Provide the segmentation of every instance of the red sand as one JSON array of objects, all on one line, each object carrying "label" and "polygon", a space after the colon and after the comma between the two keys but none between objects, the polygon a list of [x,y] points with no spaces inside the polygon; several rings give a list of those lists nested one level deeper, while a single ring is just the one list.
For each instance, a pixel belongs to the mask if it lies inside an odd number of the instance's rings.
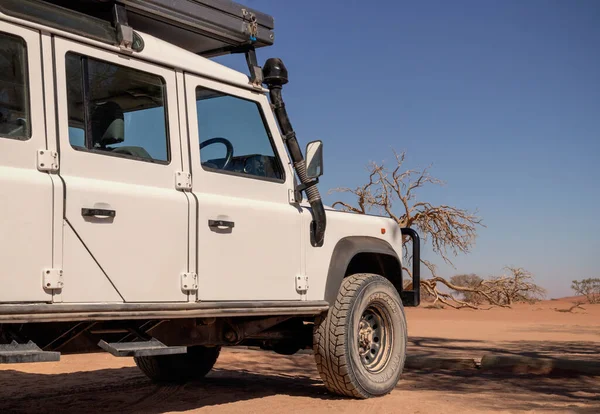
[{"label": "red sand", "polygon": [[[205,381],[178,386],[157,386],[149,382],[137,369],[130,358],[115,358],[107,354],[63,356],[60,363],[0,365],[0,413],[19,412],[139,412],[152,413],[177,412],[244,413],[319,413],[330,412],[353,413],[426,413],[547,412],[600,413],[600,378],[586,377],[553,378],[493,375],[477,371],[455,372],[406,372],[394,392],[384,397],[362,401],[338,398],[327,393],[320,381],[311,355],[303,353],[288,357],[261,351],[231,349],[224,350],[214,370]],[[576,309],[572,313],[560,312],[554,309],[568,309],[573,298],[567,298],[533,305],[518,305],[511,309],[494,309],[487,311],[415,308],[407,310],[411,354],[446,356],[455,355],[478,358],[488,351],[537,356],[558,356],[582,359],[598,359],[600,354],[600,305],[582,305],[586,310]]]}]

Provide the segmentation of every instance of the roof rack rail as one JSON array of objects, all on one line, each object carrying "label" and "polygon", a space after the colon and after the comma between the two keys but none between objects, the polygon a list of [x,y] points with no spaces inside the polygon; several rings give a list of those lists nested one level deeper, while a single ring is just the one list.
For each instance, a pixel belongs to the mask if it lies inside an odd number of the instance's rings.
[{"label": "roof rack rail", "polygon": [[262,75],[256,61],[255,49],[272,45],[274,41],[274,21],[273,17],[228,0],[27,0],[1,0],[0,11],[6,14],[73,33],[102,42],[118,46],[125,50],[136,52],[143,50],[144,45],[143,38],[137,31],[143,32],[207,58],[233,53],[245,53],[252,82],[260,84]]}]

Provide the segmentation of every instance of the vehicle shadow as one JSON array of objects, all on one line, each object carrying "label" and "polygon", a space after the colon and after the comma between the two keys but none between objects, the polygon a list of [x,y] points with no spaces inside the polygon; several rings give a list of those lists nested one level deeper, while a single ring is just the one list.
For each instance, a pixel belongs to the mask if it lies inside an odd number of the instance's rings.
[{"label": "vehicle shadow", "polygon": [[[36,374],[10,370],[0,371],[0,413],[7,413],[71,413],[92,412],[121,413],[157,413],[183,411],[276,395],[300,396],[328,400],[337,398],[327,392],[321,381],[302,376],[262,374],[224,369],[215,369],[204,380],[178,385],[164,385],[151,383],[136,367],[122,368],[60,374]],[[19,393],[6,394],[9,388]],[[17,389],[13,384],[20,384]]]},{"label": "vehicle shadow", "polygon": [[[151,382],[135,367],[128,367],[53,374],[28,373],[16,370],[0,370],[0,413],[73,413],[78,412],[135,413],[156,413],[185,411],[275,396],[303,397],[315,400],[316,407],[343,407],[347,409],[370,408],[369,402],[343,399],[328,393],[317,374],[312,356],[303,353],[288,357],[271,353],[248,350],[239,351],[227,350],[213,371],[203,380],[180,385],[158,385]],[[577,412],[600,412],[600,378],[580,376],[561,377],[491,374],[481,371],[407,370],[393,393],[387,397],[393,405],[401,405],[404,398],[417,395],[419,399],[455,398],[461,400],[469,399],[477,410],[547,410],[553,407],[570,407]],[[438,350],[461,348],[464,353],[466,348],[482,351],[474,342],[436,338],[412,338],[425,348],[435,345]],[[597,352],[597,344],[566,343],[569,350],[581,352]],[[530,352],[521,341],[498,350],[522,354]],[[563,349],[565,343],[547,343],[545,348],[538,348],[535,352]]]},{"label": "vehicle shadow", "polygon": [[[17,371],[0,371],[0,385],[8,382],[19,385],[19,395],[4,395],[5,386],[0,389],[0,413],[70,413],[91,412],[120,413],[156,413],[184,411],[273,396],[307,397],[320,401],[342,399],[328,393],[320,380],[304,376],[267,374],[225,369],[217,369],[204,380],[181,385],[157,385],[144,378],[135,367],[49,375],[24,373]],[[424,371],[406,371],[392,395],[384,398],[393,398],[400,402],[407,393],[420,393],[424,399],[453,396],[457,398],[476,398],[475,406],[482,410],[532,410],[547,409],[557,405],[576,408],[576,412],[596,412],[600,406],[600,380],[588,377],[546,378],[535,376],[515,376],[488,374],[476,371]],[[353,404],[367,404],[366,401],[340,401],[340,405]],[[431,392],[427,397],[423,392]]]}]

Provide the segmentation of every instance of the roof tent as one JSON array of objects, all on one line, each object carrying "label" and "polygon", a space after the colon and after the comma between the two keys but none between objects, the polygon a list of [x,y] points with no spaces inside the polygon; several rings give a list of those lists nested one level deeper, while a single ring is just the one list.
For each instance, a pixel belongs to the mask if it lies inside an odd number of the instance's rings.
[{"label": "roof tent", "polygon": [[211,57],[234,52],[244,52],[250,48],[262,47],[272,45],[274,41],[274,21],[271,16],[227,0],[47,0],[1,0],[0,9],[3,13],[67,31],[110,44],[131,46],[135,51],[143,49],[143,39],[135,31],[144,32],[205,57]]}]

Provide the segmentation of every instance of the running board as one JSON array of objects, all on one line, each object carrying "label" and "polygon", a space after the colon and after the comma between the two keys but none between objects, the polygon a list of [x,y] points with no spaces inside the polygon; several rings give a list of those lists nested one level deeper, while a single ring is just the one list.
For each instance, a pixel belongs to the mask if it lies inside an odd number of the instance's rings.
[{"label": "running board", "polygon": [[224,302],[136,303],[79,304],[0,304],[0,323],[66,322],[73,321],[94,321],[151,319],[155,320],[185,318],[228,317],[253,316],[278,316],[282,315],[309,316],[321,314],[329,309],[329,304],[325,301],[250,301],[248,302]]},{"label": "running board", "polygon": [[25,344],[20,344],[13,340],[10,344],[0,344],[0,364],[19,363],[44,362],[60,361],[60,352],[56,352],[44,351],[37,346],[34,342],[30,341]]},{"label": "running board", "polygon": [[187,352],[187,346],[168,346],[153,338],[148,341],[117,343],[108,343],[101,339],[98,346],[116,357],[136,357],[162,355],[182,354]]}]

